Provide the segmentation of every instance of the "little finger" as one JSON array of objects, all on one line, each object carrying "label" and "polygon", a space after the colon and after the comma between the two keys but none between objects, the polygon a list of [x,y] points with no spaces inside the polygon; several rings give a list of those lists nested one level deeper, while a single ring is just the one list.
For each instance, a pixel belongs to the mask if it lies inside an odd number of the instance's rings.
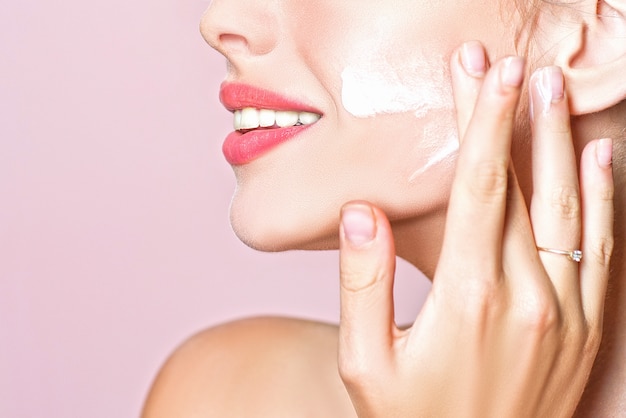
[{"label": "little finger", "polygon": [[583,251],[584,257],[581,263],[581,288],[583,307],[588,323],[592,326],[599,328],[601,323],[609,274],[609,265],[613,249],[614,197],[614,185],[612,173],[612,160],[613,146],[611,138],[590,142],[584,150],[581,160],[581,188],[583,211]]}]

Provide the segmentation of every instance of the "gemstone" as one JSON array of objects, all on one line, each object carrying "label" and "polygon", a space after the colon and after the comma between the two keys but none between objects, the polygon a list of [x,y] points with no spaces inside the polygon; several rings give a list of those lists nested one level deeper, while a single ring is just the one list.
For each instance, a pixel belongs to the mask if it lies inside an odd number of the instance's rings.
[{"label": "gemstone", "polygon": [[582,255],[583,257],[582,251],[578,250],[576,250],[570,252],[569,257],[572,261],[579,262],[582,260]]}]

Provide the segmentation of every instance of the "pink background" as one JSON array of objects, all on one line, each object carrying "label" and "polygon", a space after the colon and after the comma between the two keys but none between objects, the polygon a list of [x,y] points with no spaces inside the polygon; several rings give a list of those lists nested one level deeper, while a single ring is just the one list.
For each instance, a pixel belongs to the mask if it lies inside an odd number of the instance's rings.
[{"label": "pink background", "polygon": [[[228,204],[234,183],[232,172],[221,156],[221,143],[232,121],[217,101],[218,84],[225,71],[224,59],[205,45],[197,28],[207,0],[110,0],[105,2],[37,0],[32,1],[3,1],[0,7],[0,305],[0,417],[15,418],[122,417],[138,415],[151,380],[168,353],[187,336],[212,324],[248,315],[277,314],[336,321],[338,312],[337,253],[258,254],[237,242],[228,225]],[[427,286],[412,269],[402,265],[397,293],[400,300],[399,322],[409,321],[417,311]]]}]

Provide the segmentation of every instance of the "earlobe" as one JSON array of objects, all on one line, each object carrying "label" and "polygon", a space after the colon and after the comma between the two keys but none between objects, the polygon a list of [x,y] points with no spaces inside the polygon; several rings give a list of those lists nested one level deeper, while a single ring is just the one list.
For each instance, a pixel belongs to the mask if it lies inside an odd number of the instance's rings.
[{"label": "earlobe", "polygon": [[598,112],[611,107],[626,99],[626,0],[597,0],[595,13],[587,13],[585,18],[577,29],[564,40],[556,64],[562,67],[566,80],[572,115],[580,115]]}]

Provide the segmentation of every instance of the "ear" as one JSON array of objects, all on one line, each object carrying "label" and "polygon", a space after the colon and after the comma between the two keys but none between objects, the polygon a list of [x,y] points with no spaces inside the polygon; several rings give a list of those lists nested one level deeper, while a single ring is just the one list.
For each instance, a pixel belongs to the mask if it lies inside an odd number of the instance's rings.
[{"label": "ear", "polygon": [[579,10],[582,19],[573,33],[564,40],[561,51],[556,58],[556,64],[562,67],[566,79],[572,114],[577,115],[592,113],[606,109],[626,99],[626,0],[589,0],[578,3],[586,10]]}]

